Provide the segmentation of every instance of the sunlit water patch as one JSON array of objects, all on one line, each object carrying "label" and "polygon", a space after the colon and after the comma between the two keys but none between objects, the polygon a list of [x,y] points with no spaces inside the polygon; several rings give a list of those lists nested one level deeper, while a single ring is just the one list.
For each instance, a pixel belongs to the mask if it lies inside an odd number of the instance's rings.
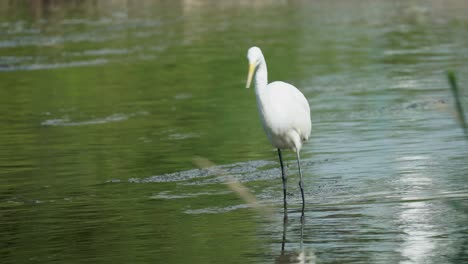
[{"label": "sunlit water patch", "polygon": [[157,194],[155,194],[149,197],[151,199],[163,199],[168,200],[177,199],[181,199],[192,198],[202,196],[213,196],[230,194],[232,192],[228,191],[207,192],[202,191],[202,192],[197,193],[190,193],[174,194],[170,194],[172,193],[168,191],[164,191]]},{"label": "sunlit water patch", "polygon": [[167,137],[171,140],[181,140],[183,139],[196,138],[201,136],[195,133],[173,133],[175,134],[171,134]]},{"label": "sunlit water patch", "polygon": [[137,113],[123,114],[113,114],[106,117],[87,120],[77,121],[73,121],[68,117],[53,119],[49,119],[42,122],[41,125],[46,126],[76,126],[91,125],[104,124],[108,123],[124,121],[132,117],[148,115],[148,112],[135,112]]},{"label": "sunlit water patch", "polygon": [[[134,183],[168,182],[180,182],[187,185],[196,184],[203,184],[224,183],[228,177],[230,177],[241,182],[246,182],[259,179],[259,178],[251,174],[257,172],[262,172],[261,168],[275,164],[274,162],[259,160],[261,161],[250,161],[241,163],[237,163],[225,165],[219,165],[207,168],[199,169],[195,169],[160,175],[157,175],[144,178],[132,178],[127,181]],[[265,179],[269,178],[267,173],[261,173]],[[205,180],[210,177],[214,179],[206,181]]]},{"label": "sunlit water patch", "polygon": [[13,65],[6,63],[0,61],[0,71],[6,71],[29,70],[33,70],[54,69],[61,68],[78,67],[82,67],[100,65],[108,63],[108,59],[95,59],[91,60],[82,60],[69,62],[57,63],[33,63],[29,64]]},{"label": "sunlit water patch", "polygon": [[[0,55],[2,50],[10,50],[7,56],[0,56],[0,72],[7,71],[41,70],[48,69],[93,66],[130,60],[134,61],[154,59],[164,51],[168,45],[166,41],[171,40],[166,37],[148,43],[147,39],[160,37],[164,31],[163,25],[168,23],[155,19],[130,18],[114,14],[108,17],[99,18],[95,20],[80,18],[63,20],[49,28],[45,26],[50,21],[42,20],[32,24],[22,20],[14,22],[3,22],[0,26],[0,43]],[[40,48],[47,49],[47,52],[35,53],[10,52],[19,48]],[[127,42],[130,37],[133,41],[131,43]]]},{"label": "sunlit water patch", "polygon": [[231,211],[249,208],[252,207],[246,204],[237,204],[239,205],[235,205],[223,207],[214,207],[199,209],[188,209],[184,211],[184,213],[189,214],[217,214],[229,212]]}]

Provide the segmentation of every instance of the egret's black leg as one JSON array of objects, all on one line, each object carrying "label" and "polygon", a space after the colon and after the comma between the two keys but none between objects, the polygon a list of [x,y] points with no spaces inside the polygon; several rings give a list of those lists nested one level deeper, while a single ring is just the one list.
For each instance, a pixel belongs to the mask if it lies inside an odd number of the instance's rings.
[{"label": "egret's black leg", "polygon": [[278,147],[278,152],[280,163],[282,175],[283,188],[284,200],[284,220],[287,220],[287,203],[286,198],[287,192],[286,194],[287,184],[287,178],[282,158],[281,150]]},{"label": "egret's black leg", "polygon": [[305,203],[304,193],[303,186],[303,179],[300,164],[300,159],[299,150],[296,150],[296,153],[298,166],[300,177],[299,187],[300,187],[302,198],[302,215],[304,215]]},{"label": "egret's black leg", "polygon": [[283,224],[283,235],[282,240],[281,255],[284,255],[284,252],[286,239],[287,225],[286,227],[287,221],[284,221]]}]

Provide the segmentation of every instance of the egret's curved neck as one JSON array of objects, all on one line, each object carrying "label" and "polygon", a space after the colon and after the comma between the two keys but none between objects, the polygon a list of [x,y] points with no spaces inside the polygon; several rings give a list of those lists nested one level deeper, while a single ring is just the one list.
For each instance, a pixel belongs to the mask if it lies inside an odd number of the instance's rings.
[{"label": "egret's curved neck", "polygon": [[257,96],[261,96],[261,95],[264,91],[266,88],[268,83],[268,79],[267,66],[265,61],[263,57],[262,59],[258,66],[255,76],[255,87]]}]

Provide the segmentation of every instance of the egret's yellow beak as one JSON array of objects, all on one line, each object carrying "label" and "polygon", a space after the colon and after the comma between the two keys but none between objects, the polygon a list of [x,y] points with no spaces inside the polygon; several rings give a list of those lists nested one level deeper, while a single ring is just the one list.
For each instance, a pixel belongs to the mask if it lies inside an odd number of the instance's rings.
[{"label": "egret's yellow beak", "polygon": [[252,79],[255,69],[255,65],[254,63],[250,63],[249,66],[248,76],[246,86],[246,88],[250,88],[250,86]]}]

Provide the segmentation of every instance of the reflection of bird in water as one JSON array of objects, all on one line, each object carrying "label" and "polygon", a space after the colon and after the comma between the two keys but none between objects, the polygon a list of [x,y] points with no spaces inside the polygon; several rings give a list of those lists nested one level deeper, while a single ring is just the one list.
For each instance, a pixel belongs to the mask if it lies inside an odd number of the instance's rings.
[{"label": "reflection of bird in water", "polygon": [[307,263],[312,264],[316,264],[317,259],[313,250],[305,250],[303,247],[303,234],[304,222],[301,218],[300,241],[300,245],[299,250],[285,250],[287,228],[286,224],[288,223],[285,220],[283,223],[283,233],[281,250],[281,254],[275,259],[275,263],[282,264],[305,264]]},{"label": "reflection of bird in water", "polygon": [[300,177],[299,183],[302,199],[302,214],[304,214],[305,203],[302,176],[299,153],[303,143],[308,140],[311,130],[310,108],[307,100],[303,94],[294,86],[284,82],[278,81],[268,84],[266,62],[261,50],[257,47],[251,47],[248,51],[247,57],[249,61],[249,69],[246,87],[249,88],[255,71],[255,90],[258,109],[262,125],[272,145],[277,148],[282,172],[283,189],[284,199],[284,210],[287,211],[286,194],[286,176],[282,158],[281,149],[290,149],[295,151],[297,160]]}]

